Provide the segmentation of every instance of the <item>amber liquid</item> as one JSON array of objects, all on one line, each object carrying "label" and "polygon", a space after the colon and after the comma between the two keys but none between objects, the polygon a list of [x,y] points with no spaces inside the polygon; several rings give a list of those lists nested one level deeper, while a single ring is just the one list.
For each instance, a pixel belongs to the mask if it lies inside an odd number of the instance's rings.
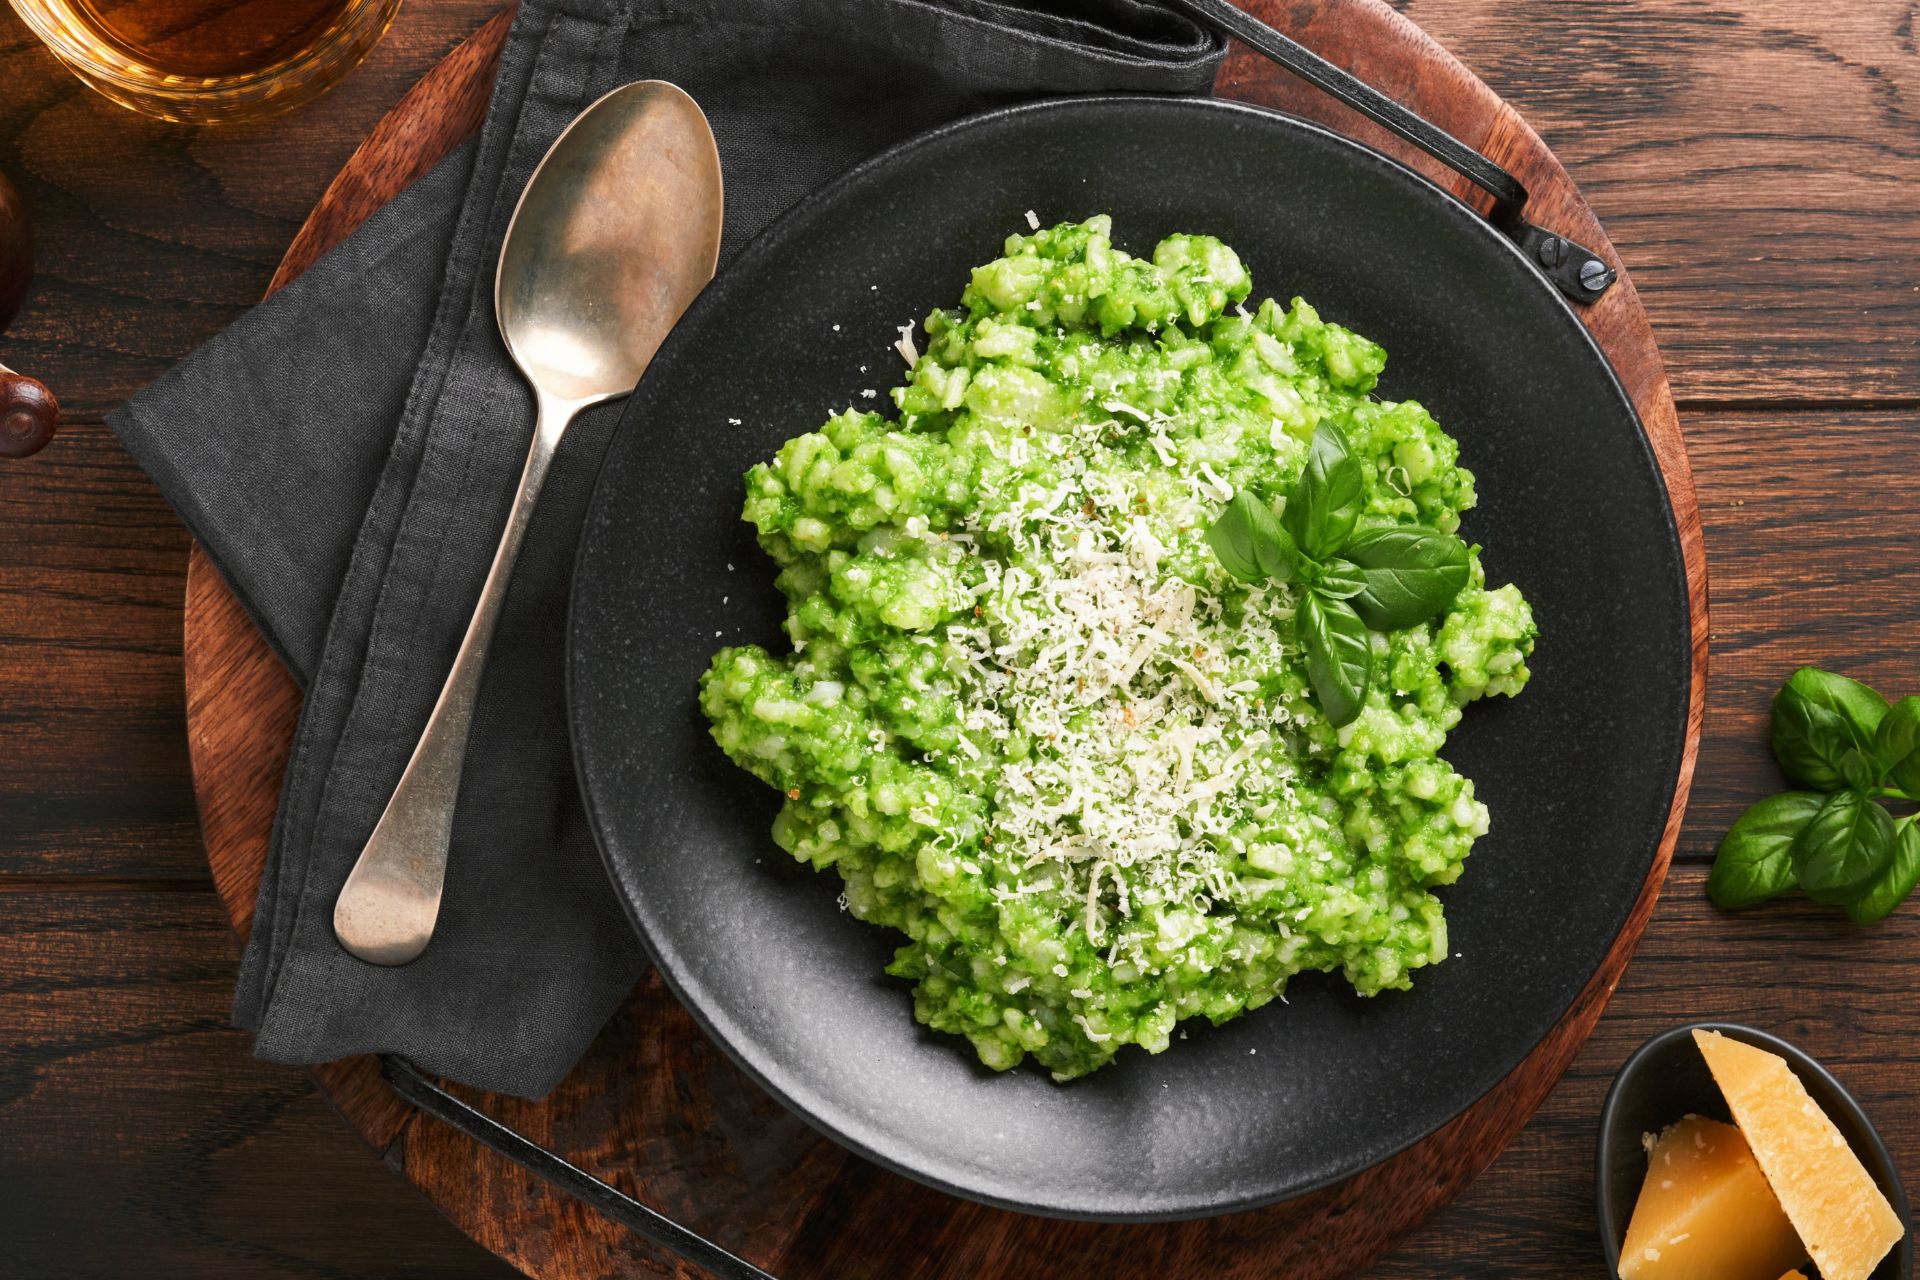
[{"label": "amber liquid", "polygon": [[306,51],[335,29],[352,0],[63,0],[73,18],[101,42],[164,75],[203,78],[245,75],[280,65]]}]

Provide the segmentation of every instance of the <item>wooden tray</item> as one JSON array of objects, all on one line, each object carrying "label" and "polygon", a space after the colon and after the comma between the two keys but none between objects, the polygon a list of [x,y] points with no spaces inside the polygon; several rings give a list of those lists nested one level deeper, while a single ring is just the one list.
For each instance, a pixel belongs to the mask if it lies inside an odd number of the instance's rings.
[{"label": "wooden tray", "polygon": [[[1637,406],[1668,484],[1688,573],[1694,665],[1685,756],[1663,841],[1623,931],[1573,1006],[1527,1059],[1471,1109],[1402,1155],[1339,1186],[1268,1209],[1195,1223],[1111,1226],[1041,1220],[962,1202],[883,1171],[837,1148],[762,1094],[704,1039],[655,977],[647,977],[566,1082],[541,1103],[466,1093],[501,1121],[787,1280],[950,1280],[1287,1276],[1299,1280],[1345,1274],[1364,1266],[1461,1189],[1501,1151],[1555,1084],[1595,1024],[1649,917],[1669,863],[1692,776],[1702,717],[1707,635],[1705,560],[1692,482],[1668,385],[1634,286],[1625,276],[1584,318]],[[198,546],[189,562],[184,641],[190,747],[202,825],[216,885],[238,932],[247,932],[300,697]],[[414,1114],[382,1085],[373,1059],[352,1059],[314,1069],[320,1086],[364,1137],[464,1230],[506,1260],[541,1280],[696,1274],[460,1134]],[[1491,90],[1382,0],[1243,0],[1247,8],[1498,160],[1529,186],[1531,218],[1616,258],[1593,214],[1543,142]],[[456,50],[402,100],[349,161],[291,244],[271,287],[285,284],[479,125],[512,10],[506,10]],[[1311,117],[1405,160],[1464,199],[1476,198],[1463,182],[1340,105],[1237,45],[1217,80],[1218,93]]]}]

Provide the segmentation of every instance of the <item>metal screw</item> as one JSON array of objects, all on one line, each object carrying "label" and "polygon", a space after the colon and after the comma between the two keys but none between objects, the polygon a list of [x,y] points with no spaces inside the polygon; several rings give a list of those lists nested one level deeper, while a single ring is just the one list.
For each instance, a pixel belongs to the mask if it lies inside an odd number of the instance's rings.
[{"label": "metal screw", "polygon": [[1578,274],[1580,283],[1583,288],[1595,294],[1603,292],[1613,281],[1614,273],[1605,263],[1597,258],[1590,258],[1581,264]]},{"label": "metal screw", "polygon": [[1540,241],[1536,252],[1538,260],[1543,267],[1550,269],[1558,267],[1565,258],[1566,242],[1557,236],[1549,236]]}]

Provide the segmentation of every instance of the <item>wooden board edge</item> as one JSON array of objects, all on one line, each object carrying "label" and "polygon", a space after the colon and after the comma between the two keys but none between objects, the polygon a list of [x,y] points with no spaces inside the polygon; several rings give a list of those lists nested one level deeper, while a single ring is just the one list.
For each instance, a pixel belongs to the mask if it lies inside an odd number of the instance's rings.
[{"label": "wooden board edge", "polygon": [[[1668,816],[1640,890],[1599,967],[1535,1052],[1462,1115],[1382,1168],[1393,1167],[1431,1143],[1458,1140],[1463,1130],[1490,1119],[1494,1130],[1475,1145],[1487,1152],[1467,1175],[1422,1200],[1404,1232],[1452,1198],[1498,1154],[1545,1100],[1590,1036],[1652,917],[1680,835],[1703,734],[1710,631],[1707,567],[1700,511],[1676,407],[1651,327],[1630,273],[1591,207],[1546,144],[1518,113],[1425,31],[1380,0],[1328,0],[1291,33],[1371,84],[1382,87],[1515,173],[1530,190],[1529,217],[1597,249],[1617,267],[1621,278],[1603,301],[1578,313],[1608,358],[1639,416],[1667,490],[1683,563],[1689,618],[1690,675],[1681,756]],[[1477,208],[1486,202],[1476,187],[1352,110],[1286,78],[1276,81],[1262,56],[1236,45],[1220,80],[1230,95],[1306,116],[1388,153]],[[1345,1261],[1349,1271],[1368,1265],[1391,1247],[1391,1239],[1370,1250],[1354,1250]],[[1408,62],[1418,66],[1418,79],[1409,83],[1401,67]],[[1428,101],[1430,88],[1441,85],[1438,103]],[[1352,32],[1366,28],[1369,38],[1356,39]]]},{"label": "wooden board edge", "polygon": [[[1392,1161],[1291,1206],[1342,1220],[1393,1173],[1404,1187],[1409,1166],[1457,1143],[1469,1145],[1473,1158],[1426,1177],[1393,1218],[1340,1252],[1340,1269],[1362,1267],[1464,1187],[1500,1152],[1557,1082],[1597,1022],[1652,913],[1678,837],[1697,754],[1703,717],[1708,635],[1705,557],[1698,509],[1673,399],[1630,277],[1625,271],[1609,298],[1583,317],[1612,360],[1642,419],[1666,482],[1686,567],[1694,658],[1682,763],[1666,829],[1634,907],[1602,964],[1536,1051],[1466,1112]],[[245,806],[227,810],[220,776],[237,765],[278,770],[273,760],[239,756],[249,739],[231,730],[236,711],[268,709],[247,728],[288,739],[299,698],[202,550],[195,546],[189,561],[185,638],[190,746],[194,783],[220,895],[239,931],[246,929],[258,878],[218,855],[249,825],[257,834],[248,843],[263,859],[266,841],[258,813]],[[1512,109],[1418,27],[1379,0],[1326,0],[1310,20],[1287,14],[1301,38],[1420,108],[1512,169],[1533,188],[1538,219],[1613,254],[1599,222],[1540,138]],[[398,103],[342,170],[290,247],[271,287],[281,287],[477,126],[513,11],[509,7],[458,48]],[[316,1077],[345,1117],[380,1150],[400,1134],[407,1112],[382,1085],[370,1058],[316,1068]],[[1228,93],[1319,118],[1410,163],[1467,199],[1463,184],[1338,105],[1313,94],[1305,111],[1271,93],[1232,93],[1273,70],[1238,47],[1220,77]],[[433,1201],[469,1234],[478,1233],[447,1187],[425,1186]],[[1399,64],[1412,57],[1419,79],[1408,83]],[[1254,12],[1278,9],[1277,0],[1260,0]],[[475,1160],[496,1158],[475,1146]],[[1354,29],[1377,38],[1355,42]]]},{"label": "wooden board edge", "polygon": [[406,93],[374,127],[324,191],[286,251],[266,291],[270,295],[295,278],[479,128],[493,87],[494,73],[518,6],[514,0],[457,46]]},{"label": "wooden board edge", "polygon": [[[301,693],[243,609],[203,546],[190,544],[183,604],[183,670],[190,771],[198,818],[218,896],[240,941],[248,938],[280,789],[299,715]],[[479,127],[517,3],[511,3],[461,43],[409,90],[370,133],[325,191],[291,243],[267,289],[268,296],[293,279]],[[374,1150],[392,1161],[413,1110],[384,1084],[376,1058],[363,1055],[311,1068],[321,1093]],[[230,787],[229,777],[249,779],[252,786]]]}]

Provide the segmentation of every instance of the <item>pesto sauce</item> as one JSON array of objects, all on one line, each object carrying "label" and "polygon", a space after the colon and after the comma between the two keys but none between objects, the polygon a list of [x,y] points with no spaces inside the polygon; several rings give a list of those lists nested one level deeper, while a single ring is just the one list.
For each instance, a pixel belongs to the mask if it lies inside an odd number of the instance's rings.
[{"label": "pesto sauce", "polygon": [[1433,623],[1374,638],[1378,679],[1358,720],[1335,731],[1316,710],[1293,631],[1292,587],[1236,581],[1215,562],[1204,532],[1238,489],[1276,500],[1298,474],[1316,424],[1332,420],[1367,466],[1366,522],[1456,530],[1475,493],[1453,441],[1419,404],[1372,399],[1385,352],[1297,300],[1245,309],[1252,282],[1234,251],[1209,236],[1171,235],[1145,260],[1113,248],[1107,217],[1009,237],[1002,257],[976,269],[956,308],[934,312],[895,402],[897,419],[849,409],[747,473],[745,506],[789,604],[790,655],[745,645],[717,653],[700,694],[721,749],[787,797],[773,836],[795,858],[839,872],[851,913],[907,935],[888,971],[913,982],[916,1018],[969,1039],[986,1065],[1010,1069],[1030,1054],[1062,1081],[1104,1066],[1124,1044],[1162,1051],[1184,1017],[1223,1021],[1274,999],[1301,970],[1337,970],[1363,995],[1410,986],[1412,971],[1447,956],[1446,920],[1432,888],[1454,881],[1489,815],[1439,752],[1466,702],[1523,688],[1536,628],[1517,587],[1486,588],[1476,549],[1467,586]]}]

